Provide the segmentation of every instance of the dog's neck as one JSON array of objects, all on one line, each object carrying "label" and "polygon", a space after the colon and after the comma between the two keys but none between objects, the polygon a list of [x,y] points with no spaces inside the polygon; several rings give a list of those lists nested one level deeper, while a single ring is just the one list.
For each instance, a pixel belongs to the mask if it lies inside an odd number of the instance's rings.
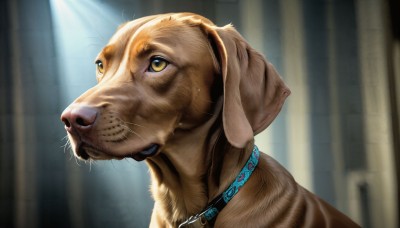
[{"label": "dog's neck", "polygon": [[161,214],[174,225],[203,210],[209,202],[226,189],[233,181],[247,160],[252,150],[253,141],[244,149],[238,149],[231,146],[227,141],[223,132],[223,127],[218,123],[221,123],[220,115],[211,118],[204,124],[190,131],[180,130],[176,131],[170,143],[160,155],[147,160],[150,170],[152,178],[152,192]]}]

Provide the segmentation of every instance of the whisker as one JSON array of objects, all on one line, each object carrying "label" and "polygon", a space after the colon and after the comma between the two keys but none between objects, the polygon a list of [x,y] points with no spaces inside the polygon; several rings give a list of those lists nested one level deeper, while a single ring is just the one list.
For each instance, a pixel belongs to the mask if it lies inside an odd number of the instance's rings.
[{"label": "whisker", "polygon": [[87,160],[89,161],[89,172],[93,171],[92,170],[92,163],[95,161],[91,159]]},{"label": "whisker", "polygon": [[84,161],[86,166],[87,165],[88,165],[89,162],[89,172],[92,172],[92,160],[90,157],[89,159]]},{"label": "whisker", "polygon": [[88,162],[85,162],[86,165],[89,164],[89,172],[93,171],[92,170],[92,161],[90,157],[87,161]]},{"label": "whisker", "polygon": [[113,169],[116,169],[115,165],[113,160],[111,160],[111,163],[113,167]]},{"label": "whisker", "polygon": [[125,121],[119,118],[116,118],[116,119],[124,124],[127,124],[136,126],[140,127],[144,127],[144,126],[134,123]]},{"label": "whisker", "polygon": [[[136,123],[126,121],[118,117],[115,117],[115,119],[125,124],[133,125],[141,127],[145,127],[141,125]],[[112,115],[114,114],[119,115],[121,116],[122,114],[116,111],[109,111],[109,114]]]},{"label": "whisker", "polygon": [[139,136],[141,135],[137,133],[131,129],[127,126],[123,125],[120,125],[131,133],[135,134],[137,136],[142,140],[145,141],[142,136]]},{"label": "whisker", "polygon": [[60,147],[63,147],[63,151],[64,155],[68,150],[70,152],[70,156],[69,160],[72,160],[73,157],[75,159],[75,163],[79,166],[82,166],[79,163],[79,162],[72,149],[71,141],[69,140],[68,135],[62,138],[64,139],[61,140],[65,139],[67,140],[65,144],[62,146]]},{"label": "whisker", "polygon": [[68,140],[68,135],[65,136],[60,139],[60,141],[64,140]]},{"label": "whisker", "polygon": [[63,151],[65,154],[67,147],[70,147],[70,142],[68,141],[63,145],[60,147],[63,148]]},{"label": "whisker", "polygon": [[121,136],[117,138],[117,141],[124,143],[126,143],[128,138],[124,133],[122,136],[121,134]]},{"label": "whisker", "polygon": [[81,166],[77,158],[74,154],[71,154],[71,157],[74,157],[75,161],[75,163],[79,166]]}]

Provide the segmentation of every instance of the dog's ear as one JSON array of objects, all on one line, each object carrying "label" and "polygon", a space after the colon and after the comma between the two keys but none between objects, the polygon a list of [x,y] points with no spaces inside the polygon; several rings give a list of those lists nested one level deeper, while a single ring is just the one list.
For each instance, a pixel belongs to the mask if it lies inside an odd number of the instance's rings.
[{"label": "dog's ear", "polygon": [[286,98],[290,92],[272,65],[266,61],[262,55],[253,49],[235,29],[230,25],[223,27],[217,27],[212,25],[202,24],[201,27],[208,36],[209,39],[219,63],[221,72],[223,79],[224,94],[223,113],[223,125],[225,134],[229,142],[234,146],[238,148],[244,148],[249,141],[253,139],[254,135],[267,128],[279,113]]}]

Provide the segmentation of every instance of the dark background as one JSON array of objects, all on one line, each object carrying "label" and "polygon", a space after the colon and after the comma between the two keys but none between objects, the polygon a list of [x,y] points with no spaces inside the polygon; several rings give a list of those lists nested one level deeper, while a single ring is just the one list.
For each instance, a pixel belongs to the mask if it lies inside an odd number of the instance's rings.
[{"label": "dark background", "polygon": [[107,0],[1,0],[0,5],[0,227],[148,227],[153,202],[149,192],[149,177],[146,165],[131,160],[84,163],[75,159],[66,144],[65,131],[59,117],[63,109],[80,94],[95,84],[94,58],[122,22],[154,13],[189,11],[204,15],[220,26],[232,23],[254,47],[264,54],[276,67],[293,92],[280,115],[268,130],[257,136],[256,141],[263,151],[273,156],[289,169],[299,182],[366,227],[398,227],[398,209],[399,157],[400,43],[399,0],[250,0],[161,1]]}]

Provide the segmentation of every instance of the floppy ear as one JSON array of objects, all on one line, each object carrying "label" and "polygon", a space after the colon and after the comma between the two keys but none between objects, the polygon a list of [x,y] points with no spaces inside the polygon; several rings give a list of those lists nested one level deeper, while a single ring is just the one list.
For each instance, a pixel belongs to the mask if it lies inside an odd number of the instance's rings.
[{"label": "floppy ear", "polygon": [[203,24],[201,26],[208,36],[220,65],[221,72],[223,79],[224,94],[223,111],[222,115],[224,131],[229,143],[238,148],[244,148],[249,141],[253,139],[254,135],[267,128],[279,113],[286,98],[290,92],[272,65],[266,61],[262,55],[253,49],[235,29],[230,25],[223,27],[218,27],[211,25]]}]

